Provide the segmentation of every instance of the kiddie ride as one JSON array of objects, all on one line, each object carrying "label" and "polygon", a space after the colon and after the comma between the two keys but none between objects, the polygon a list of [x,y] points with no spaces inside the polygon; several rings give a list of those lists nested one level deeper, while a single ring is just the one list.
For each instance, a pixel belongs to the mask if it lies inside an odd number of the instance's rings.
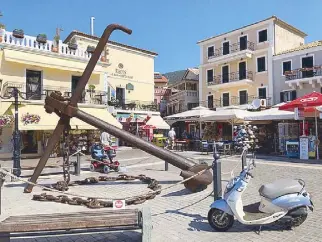
[{"label": "kiddie ride", "polygon": [[[308,193],[305,189],[305,182],[300,179],[295,180],[291,179],[282,179],[269,184],[262,185],[259,190],[261,201],[243,207],[241,196],[245,191],[253,175],[251,171],[256,167],[254,155],[252,159],[242,171],[239,176],[232,178],[226,187],[224,194],[224,198],[217,200],[211,204],[211,208],[208,214],[208,220],[210,225],[217,231],[226,231],[231,228],[234,222],[234,216],[241,223],[247,225],[255,225],[260,226],[259,231],[262,225],[275,223],[284,226],[288,229],[301,225],[306,220],[308,213],[308,208],[313,212],[313,204]],[[249,144],[247,144],[248,138],[242,140],[244,152],[248,152]],[[248,133],[246,129],[246,132],[243,131],[244,135]],[[218,160],[220,156],[215,156]]]},{"label": "kiddie ride", "polygon": [[94,172],[98,170],[107,174],[108,173],[112,170],[118,172],[120,163],[116,160],[113,159],[116,157],[116,152],[117,146],[104,146],[100,144],[95,144],[92,146],[91,155],[92,159],[90,161],[90,171]]}]

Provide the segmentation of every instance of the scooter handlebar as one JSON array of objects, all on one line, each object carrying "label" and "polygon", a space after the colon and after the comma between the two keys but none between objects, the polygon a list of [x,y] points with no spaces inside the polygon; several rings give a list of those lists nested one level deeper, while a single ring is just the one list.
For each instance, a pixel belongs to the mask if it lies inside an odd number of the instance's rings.
[{"label": "scooter handlebar", "polygon": [[246,175],[251,176],[249,177],[254,178],[254,176],[251,172],[247,171],[249,172],[246,172]]}]

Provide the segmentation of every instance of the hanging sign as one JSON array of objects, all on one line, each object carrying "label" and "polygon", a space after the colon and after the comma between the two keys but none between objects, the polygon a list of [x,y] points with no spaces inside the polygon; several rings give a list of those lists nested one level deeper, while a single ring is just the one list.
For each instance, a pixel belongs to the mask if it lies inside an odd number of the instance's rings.
[{"label": "hanging sign", "polygon": [[297,120],[304,120],[304,110],[300,110],[299,108],[294,108],[294,115],[295,115],[294,119]]}]

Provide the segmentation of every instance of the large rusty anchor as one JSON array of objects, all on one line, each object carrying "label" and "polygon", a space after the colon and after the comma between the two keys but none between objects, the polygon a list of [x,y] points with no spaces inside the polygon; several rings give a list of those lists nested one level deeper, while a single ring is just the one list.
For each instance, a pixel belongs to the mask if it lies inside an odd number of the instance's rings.
[{"label": "large rusty anchor", "polygon": [[[192,176],[208,167],[206,164],[191,164],[191,162],[183,157],[170,151],[160,148],[149,142],[143,140],[127,132],[101,120],[82,111],[77,108],[77,104],[81,97],[83,91],[107,42],[111,34],[115,30],[120,30],[128,34],[132,34],[132,30],[117,24],[110,24],[105,30],[100,39],[98,44],[83,73],[72,96],[69,100],[65,100],[59,93],[53,93],[45,99],[45,108],[47,113],[56,113],[60,118],[60,119],[55,129],[48,142],[48,144],[30,180],[31,182],[35,183],[43,170],[52,151],[59,140],[65,128],[69,126],[71,117],[75,117],[101,130],[103,130],[118,138],[124,140],[132,145],[173,165],[181,169],[182,171],[180,175],[185,179]],[[212,183],[212,173],[208,170],[201,174],[184,183],[186,188],[193,192],[204,190],[207,186]],[[33,187],[32,185],[28,184],[24,191],[28,193],[32,191]]]}]

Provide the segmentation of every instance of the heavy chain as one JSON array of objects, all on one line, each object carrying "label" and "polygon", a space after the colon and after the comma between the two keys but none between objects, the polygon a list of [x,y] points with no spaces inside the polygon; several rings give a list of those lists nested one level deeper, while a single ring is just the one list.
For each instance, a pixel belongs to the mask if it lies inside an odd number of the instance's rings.
[{"label": "heavy chain", "polygon": [[[68,186],[72,186],[92,184],[100,182],[109,181],[118,181],[122,180],[126,181],[135,180],[139,180],[143,183],[148,184],[148,188],[152,190],[153,192],[138,196],[129,197],[125,199],[126,205],[139,204],[143,203],[148,200],[155,198],[159,194],[161,193],[161,186],[158,181],[152,178],[148,177],[144,175],[134,176],[124,175],[120,175],[116,177],[99,176],[98,178],[94,177],[90,177],[83,180],[75,181],[68,184]],[[53,196],[55,195],[48,195],[45,193],[41,193],[43,194],[33,196],[33,200],[42,201],[49,201],[68,204],[73,205],[83,205],[89,208],[96,208],[113,207],[113,201],[101,200],[94,198],[83,199],[79,197],[74,197],[70,198],[65,195]],[[58,182],[50,187],[60,191],[64,191],[67,188],[64,182]]]},{"label": "heavy chain", "polygon": [[68,189],[68,185],[70,182],[70,164],[69,160],[70,152],[70,142],[69,137],[70,137],[69,133],[70,127],[66,125],[64,130],[63,137],[63,171],[64,183],[63,189]]}]

